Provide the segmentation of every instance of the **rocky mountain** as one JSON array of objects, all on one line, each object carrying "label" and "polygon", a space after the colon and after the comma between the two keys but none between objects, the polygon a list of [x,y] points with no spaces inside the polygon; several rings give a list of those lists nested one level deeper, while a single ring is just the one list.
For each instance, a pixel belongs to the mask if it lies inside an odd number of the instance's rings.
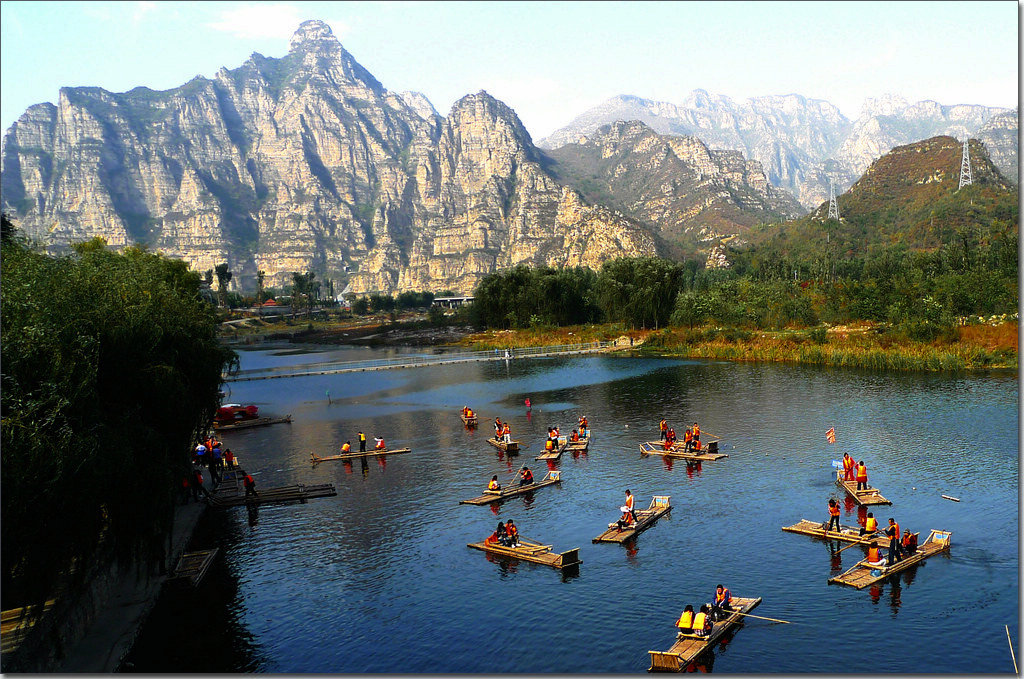
[{"label": "rocky mountain", "polygon": [[449,288],[468,293],[487,272],[521,263],[598,266],[610,257],[656,253],[656,241],[645,227],[609,208],[591,204],[545,171],[530,137],[512,110],[483,92],[459,100],[447,118],[440,118],[422,94],[389,92],[344,49],[324,22],[306,21],[293,36],[287,56],[271,59],[255,53],[237,70],[221,69],[213,79],[198,77],[180,88],[159,92],[143,88],[116,94],[97,88],[62,88],[57,103],[32,106],[3,136],[2,206],[29,235],[55,248],[98,235],[115,247],[138,242],[185,260],[201,271],[226,261],[234,273],[231,287],[252,289],[257,270],[265,270],[267,285],[289,285],[292,273],[311,270],[342,283],[346,278],[355,292]]},{"label": "rocky mountain", "polygon": [[773,187],[767,180],[759,162],[745,160],[739,151],[712,150],[703,142],[692,136],[659,135],[644,123],[619,121],[546,153],[555,162],[550,168],[555,175],[593,201],[614,206],[625,214],[651,226],[676,254],[692,254],[698,249],[705,253],[722,239],[743,234],[757,224],[800,216],[805,212],[788,192]]},{"label": "rocky mountain", "polygon": [[977,136],[990,119],[1001,115],[999,133],[1004,139],[1005,150],[993,156],[1004,175],[1016,179],[1016,153],[1009,150],[1010,140],[1016,150],[1018,129],[1016,113],[1000,108],[967,105],[943,106],[929,100],[910,104],[898,95],[866,100],[858,120],[851,122],[830,103],[794,95],[749,98],[741,102],[696,89],[679,105],[623,95],[615,97],[586,112],[538,143],[543,148],[554,149],[592,132],[601,126],[619,120],[640,120],[662,134],[688,135],[697,137],[715,149],[734,149],[761,163],[771,184],[791,191],[807,209],[829,198],[829,181],[835,182],[837,194],[849,187],[873,161],[894,147],[938,135]]},{"label": "rocky mountain", "polygon": [[1015,109],[994,115],[977,131],[976,136],[984,145],[993,163],[1007,179],[1016,184],[1019,184],[1019,110]]},{"label": "rocky mountain", "polygon": [[950,136],[939,136],[892,149],[873,163],[848,191],[836,197],[841,221],[827,220],[828,206],[827,200],[804,218],[781,225],[771,225],[749,236],[758,245],[770,241],[787,254],[797,254],[808,260],[827,251],[840,258],[853,254],[862,254],[895,245],[918,249],[932,249],[967,237],[988,240],[1018,233],[1019,207],[1017,190],[991,162],[985,146],[975,138],[969,141],[973,185],[959,188],[962,143]]}]

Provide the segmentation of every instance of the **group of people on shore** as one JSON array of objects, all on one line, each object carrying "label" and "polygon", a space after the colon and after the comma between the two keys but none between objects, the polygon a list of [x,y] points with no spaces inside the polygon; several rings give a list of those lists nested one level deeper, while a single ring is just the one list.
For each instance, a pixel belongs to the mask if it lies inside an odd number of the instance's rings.
[{"label": "group of people on shore", "polygon": [[712,602],[703,604],[695,614],[692,604],[686,606],[676,623],[680,636],[690,636],[705,637],[713,630],[713,623],[725,619],[728,613],[732,613],[731,592],[721,584],[718,584]]},{"label": "group of people on shore", "polygon": [[[692,451],[697,451],[701,450],[700,434],[700,428],[697,422],[694,422],[692,427],[687,427],[684,433],[684,452],[688,453]],[[665,451],[670,450],[677,442],[677,436],[675,430],[669,426],[666,419],[662,418],[659,424],[660,436]]]},{"label": "group of people on shore", "polygon": [[[205,485],[202,468],[206,467],[209,473],[214,492],[222,481],[224,469],[233,469],[237,467],[237,461],[230,448],[224,448],[222,443],[211,434],[196,446],[192,454],[193,467],[191,473],[185,474],[182,478],[180,489],[181,504],[187,504],[190,498],[198,502],[201,496],[209,500],[211,496]],[[253,477],[247,473],[243,476],[243,483],[246,493],[246,497],[258,496]]]}]

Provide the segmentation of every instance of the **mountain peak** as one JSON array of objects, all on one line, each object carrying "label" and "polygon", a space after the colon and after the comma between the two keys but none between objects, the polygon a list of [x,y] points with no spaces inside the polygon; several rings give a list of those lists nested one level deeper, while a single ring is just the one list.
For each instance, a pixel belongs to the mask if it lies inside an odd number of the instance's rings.
[{"label": "mountain peak", "polygon": [[291,52],[302,50],[315,49],[322,47],[331,47],[341,45],[328,24],[320,20],[306,20],[301,23],[290,39],[289,48]]}]

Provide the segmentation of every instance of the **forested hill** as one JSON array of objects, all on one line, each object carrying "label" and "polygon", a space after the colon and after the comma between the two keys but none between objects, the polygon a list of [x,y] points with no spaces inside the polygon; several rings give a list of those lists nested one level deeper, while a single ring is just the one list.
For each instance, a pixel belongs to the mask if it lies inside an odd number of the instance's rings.
[{"label": "forested hill", "polygon": [[785,259],[807,261],[829,254],[839,259],[872,255],[893,245],[915,250],[932,250],[955,241],[985,243],[998,239],[1015,238],[1019,230],[1019,193],[992,164],[982,143],[971,139],[969,146],[973,185],[958,190],[963,145],[952,137],[940,136],[894,149],[871,165],[862,177],[846,193],[836,197],[841,221],[827,220],[828,201],[806,217],[779,225],[768,225],[750,234],[752,250],[777,255]]}]

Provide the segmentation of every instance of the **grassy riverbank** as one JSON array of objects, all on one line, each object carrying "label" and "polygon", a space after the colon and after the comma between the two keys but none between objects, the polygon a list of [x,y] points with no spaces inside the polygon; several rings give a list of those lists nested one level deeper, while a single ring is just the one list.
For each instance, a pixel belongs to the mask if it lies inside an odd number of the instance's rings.
[{"label": "grassy riverbank", "polygon": [[870,325],[770,332],[712,328],[645,330],[627,330],[616,324],[544,329],[485,331],[465,337],[458,343],[468,348],[481,349],[545,345],[615,339],[625,334],[637,341],[636,354],[745,361],[788,362],[885,370],[949,371],[983,369],[1018,369],[1018,324],[1014,322],[997,325],[976,325],[960,327],[949,337],[929,342],[914,341],[897,335],[884,327]]}]

